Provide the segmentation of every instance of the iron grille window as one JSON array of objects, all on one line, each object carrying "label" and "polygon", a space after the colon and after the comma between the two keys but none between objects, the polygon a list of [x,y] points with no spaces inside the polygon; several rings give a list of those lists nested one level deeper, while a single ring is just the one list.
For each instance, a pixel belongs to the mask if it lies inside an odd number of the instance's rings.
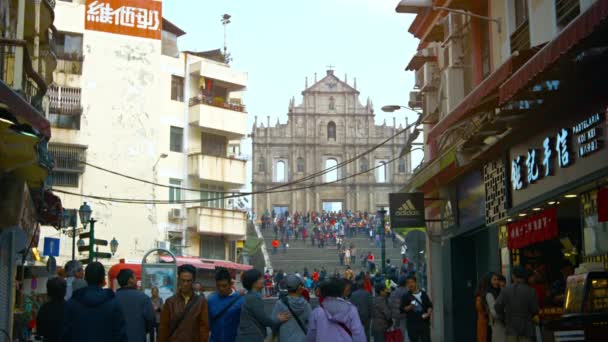
[{"label": "iron grille window", "polygon": [[75,145],[51,144],[49,147],[49,151],[54,161],[54,167],[50,179],[53,186],[78,187],[80,175],[84,172],[84,168],[86,159],[86,147]]},{"label": "iron grille window", "polygon": [[566,26],[575,18],[580,14],[580,5],[579,0],[555,0],[556,15],[556,19],[557,25],[560,30]]},{"label": "iron grille window", "polygon": [[171,99],[177,101],[183,102],[184,100],[184,78],[178,76],[172,75],[171,80]]},{"label": "iron grille window", "polygon": [[80,119],[82,114],[81,97],[81,89],[74,87],[62,87],[53,85],[49,87],[47,94],[48,94],[50,102],[49,111],[49,117],[51,124],[55,127],[69,129],[80,129]]},{"label": "iron grille window", "polygon": [[175,152],[183,152],[183,128],[171,126],[170,129],[170,151]]},{"label": "iron grille window", "polygon": [[52,186],[71,187],[79,187],[79,173],[60,172],[52,171],[50,176]]},{"label": "iron grille window", "polygon": [[169,182],[171,186],[176,186],[174,187],[169,188],[169,201],[170,203],[174,203],[180,201],[181,201],[181,188],[182,182],[180,179],[176,179],[170,178]]},{"label": "iron grille window", "polygon": [[200,249],[201,247],[200,253],[201,257],[211,259],[224,260],[226,251],[224,238],[220,236],[206,236],[201,236]]}]

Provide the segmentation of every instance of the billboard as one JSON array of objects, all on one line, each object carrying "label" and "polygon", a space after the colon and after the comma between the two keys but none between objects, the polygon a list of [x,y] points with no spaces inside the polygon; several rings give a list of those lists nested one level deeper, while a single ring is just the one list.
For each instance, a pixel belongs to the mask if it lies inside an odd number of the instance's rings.
[{"label": "billboard", "polygon": [[419,192],[415,193],[393,193],[389,194],[390,220],[391,228],[397,231],[406,232],[413,229],[423,230],[426,227],[425,220],[424,193]]},{"label": "billboard", "polygon": [[86,0],[85,17],[85,29],[104,32],[138,37],[156,39],[161,39],[162,21],[162,2],[153,0]]}]

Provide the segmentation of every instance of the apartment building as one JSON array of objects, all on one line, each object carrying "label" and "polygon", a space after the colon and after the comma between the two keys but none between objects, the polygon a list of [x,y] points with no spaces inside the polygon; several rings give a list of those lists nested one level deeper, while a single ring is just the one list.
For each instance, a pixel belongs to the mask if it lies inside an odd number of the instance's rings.
[{"label": "apartment building", "polygon": [[[606,192],[607,152],[599,142],[605,140],[605,97],[606,55],[603,47],[606,43],[608,0],[496,0],[488,1],[430,0],[426,1],[405,0],[398,2],[396,12],[416,15],[408,31],[420,40],[418,50],[407,63],[406,69],[415,73],[415,88],[410,94],[409,106],[422,110],[425,158],[401,191],[420,191],[433,200],[426,203],[428,248],[427,263],[431,293],[437,307],[444,308],[433,312],[433,341],[469,341],[475,339],[475,310],[474,293],[479,280],[490,271],[504,273],[508,278],[513,265],[522,265],[534,271],[536,284],[547,287],[559,278],[559,268],[567,264],[582,268],[594,261],[605,269],[608,249],[598,246],[607,242],[602,218],[601,194]],[[549,296],[540,317],[543,321],[560,312],[561,307]],[[534,235],[521,227],[543,221],[556,224],[536,226],[543,234]],[[545,328],[543,334],[552,335]]]},{"label": "apartment building", "polygon": [[14,309],[23,305],[21,293],[22,289],[16,280],[23,281],[23,272],[17,272],[17,265],[24,269],[36,264],[28,242],[36,238],[37,224],[55,224],[58,216],[54,210],[60,203],[45,186],[45,180],[53,165],[47,147],[51,134],[51,127],[44,115],[45,95],[48,86],[52,81],[52,75],[56,62],[53,46],[54,22],[54,1],[46,0],[41,1],[10,0],[0,3],[0,318],[1,341],[8,341],[13,334]]},{"label": "apartment building", "polygon": [[[247,116],[241,98],[246,86],[247,74],[233,69],[217,51],[203,52],[180,52],[177,41],[185,32],[162,16],[162,3],[158,1],[98,1],[70,0],[57,2],[56,14],[58,65],[49,94],[50,102],[48,116],[55,133],[49,148],[55,159],[56,166],[50,178],[53,189],[59,189],[64,208],[78,209],[84,200],[91,206],[96,223],[95,238],[109,240],[116,239],[119,245],[116,253],[105,263],[113,264],[122,258],[138,260],[151,248],[167,248],[179,255],[236,260],[236,241],[244,239],[246,214],[233,208],[227,200],[223,200],[224,193],[238,192],[245,182],[245,161],[242,156],[229,153],[230,148],[237,150],[244,135]],[[72,239],[61,233],[61,261],[71,259]],[[120,16],[121,11],[136,7],[142,16]],[[104,18],[102,9],[109,6],[114,16]],[[56,234],[52,229],[45,227],[42,234]],[[135,18],[136,22],[123,22],[123,18]]]}]

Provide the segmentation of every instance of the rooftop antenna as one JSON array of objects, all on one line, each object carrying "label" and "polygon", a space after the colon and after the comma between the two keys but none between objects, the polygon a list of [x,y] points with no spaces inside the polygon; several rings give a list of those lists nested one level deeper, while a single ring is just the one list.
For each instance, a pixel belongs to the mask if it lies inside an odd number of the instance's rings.
[{"label": "rooftop antenna", "polygon": [[224,26],[224,46],[223,50],[225,61],[228,64],[230,62],[230,58],[227,52],[227,25],[231,23],[231,15],[225,13],[222,17],[221,21],[223,26]]}]

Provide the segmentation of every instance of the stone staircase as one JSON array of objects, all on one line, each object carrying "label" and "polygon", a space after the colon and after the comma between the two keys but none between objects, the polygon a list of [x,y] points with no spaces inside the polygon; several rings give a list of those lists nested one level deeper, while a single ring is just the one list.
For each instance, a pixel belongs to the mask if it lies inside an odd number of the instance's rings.
[{"label": "stone staircase", "polygon": [[[311,274],[315,268],[319,270],[323,267],[327,270],[328,275],[332,274],[337,267],[342,274],[346,266],[340,266],[339,258],[336,246],[332,243],[324,248],[312,247],[310,237],[305,241],[290,239],[286,253],[284,254],[280,246],[276,255],[272,255],[272,242],[274,235],[272,229],[262,230],[271,264],[274,271],[282,270],[287,273],[302,272],[306,266]],[[366,235],[360,234],[354,237],[344,237],[345,246],[349,246],[352,242],[356,247],[356,262],[351,265],[356,274],[365,269],[362,265],[360,256],[364,251],[366,254],[370,251],[374,254],[377,267],[380,267],[381,261],[381,248],[376,248],[373,242]],[[391,260],[392,265],[401,265],[400,247],[401,241],[397,240],[394,248],[391,238],[387,236],[386,241],[386,258]]]}]

